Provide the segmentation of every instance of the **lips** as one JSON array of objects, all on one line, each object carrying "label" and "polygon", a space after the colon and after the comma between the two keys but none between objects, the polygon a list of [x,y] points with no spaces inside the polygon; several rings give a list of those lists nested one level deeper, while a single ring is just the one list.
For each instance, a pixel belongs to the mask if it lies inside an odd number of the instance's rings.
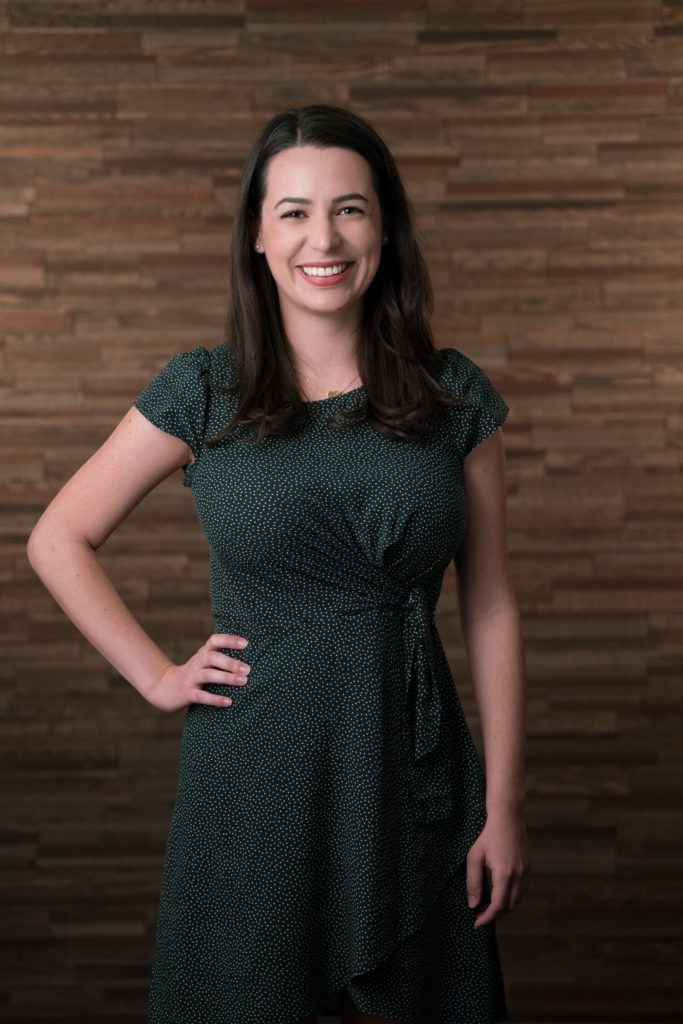
[{"label": "lips", "polygon": [[312,268],[327,269],[327,268],[339,265],[347,265],[352,263],[355,261],[347,260],[337,260],[332,262],[322,263],[315,263],[296,265],[301,268]]},{"label": "lips", "polygon": [[[309,285],[316,288],[332,287],[347,280],[352,273],[354,265],[353,261],[346,262],[345,269],[340,272],[332,274],[326,274],[322,273],[316,274],[307,273],[301,265],[297,267],[301,274],[302,279]],[[340,264],[332,264],[333,267]]]}]

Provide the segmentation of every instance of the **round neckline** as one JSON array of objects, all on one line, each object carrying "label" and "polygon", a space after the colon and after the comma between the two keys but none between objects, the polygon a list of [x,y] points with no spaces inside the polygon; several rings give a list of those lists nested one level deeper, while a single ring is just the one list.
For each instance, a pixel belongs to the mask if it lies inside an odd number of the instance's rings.
[{"label": "round neckline", "polygon": [[355,388],[338,394],[321,399],[308,401],[302,401],[303,406],[321,406],[356,394],[364,390],[364,385],[362,384]]},{"label": "round neckline", "polygon": [[[364,383],[348,391],[341,392],[340,394],[321,399],[308,401],[301,400],[304,407],[312,409],[319,407],[325,407],[330,404],[346,398],[357,395],[365,390]],[[226,361],[230,370],[232,366],[229,350],[223,341],[221,342],[215,347],[221,350],[225,363]]]}]

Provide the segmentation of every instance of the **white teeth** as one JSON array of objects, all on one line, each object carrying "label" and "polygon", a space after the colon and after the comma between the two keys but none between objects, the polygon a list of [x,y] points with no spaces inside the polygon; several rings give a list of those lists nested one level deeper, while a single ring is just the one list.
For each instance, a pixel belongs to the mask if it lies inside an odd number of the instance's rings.
[{"label": "white teeth", "polygon": [[304,273],[310,276],[333,276],[340,273],[348,267],[351,263],[346,263],[324,268],[312,267],[301,267]]}]

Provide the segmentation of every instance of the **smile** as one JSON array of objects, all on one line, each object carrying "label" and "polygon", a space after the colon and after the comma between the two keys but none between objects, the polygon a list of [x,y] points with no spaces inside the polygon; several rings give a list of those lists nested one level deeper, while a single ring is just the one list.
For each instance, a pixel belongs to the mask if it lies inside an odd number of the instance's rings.
[{"label": "smile", "polygon": [[316,286],[324,286],[338,283],[346,278],[355,264],[353,262],[340,263],[333,266],[325,267],[319,267],[314,265],[308,266],[298,266],[297,269],[302,276],[310,283]]}]

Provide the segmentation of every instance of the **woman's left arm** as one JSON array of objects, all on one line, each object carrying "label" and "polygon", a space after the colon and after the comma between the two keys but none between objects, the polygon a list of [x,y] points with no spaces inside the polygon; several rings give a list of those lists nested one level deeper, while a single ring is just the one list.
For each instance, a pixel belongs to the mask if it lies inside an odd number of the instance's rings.
[{"label": "woman's left arm", "polygon": [[502,432],[497,430],[468,453],[463,462],[469,509],[467,531],[455,558],[460,619],[481,726],[486,774],[486,823],[467,855],[467,888],[470,906],[476,906],[481,900],[485,866],[491,873],[491,901],[474,922],[476,928],[511,911],[524,895],[529,883],[530,860],[525,821],[525,738],[526,728],[525,667],[520,615],[509,572],[507,547],[506,464]]}]

